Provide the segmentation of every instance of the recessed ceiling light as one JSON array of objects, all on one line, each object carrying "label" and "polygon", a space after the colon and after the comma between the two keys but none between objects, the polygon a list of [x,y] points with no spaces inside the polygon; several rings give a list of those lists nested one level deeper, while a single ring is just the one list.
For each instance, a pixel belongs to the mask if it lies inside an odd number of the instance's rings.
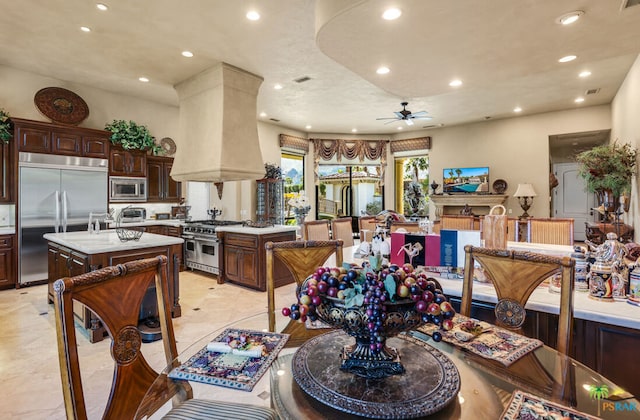
[{"label": "recessed ceiling light", "polygon": [[518,113],[522,111],[522,108],[521,107],[517,107],[513,109],[513,113],[514,112]]},{"label": "recessed ceiling light", "polygon": [[250,11],[246,13],[246,18],[253,21],[256,21],[260,19],[260,15],[258,12],[254,11]]},{"label": "recessed ceiling light", "polygon": [[81,31],[86,32],[91,32],[91,29],[90,28],[85,26],[81,26],[80,29]]},{"label": "recessed ceiling light", "polygon": [[404,128],[402,126],[398,126],[397,129],[397,130],[401,130]]},{"label": "recessed ceiling light", "polygon": [[355,133],[356,131],[357,133],[357,129],[355,128],[354,127],[351,131]]},{"label": "recessed ceiling light", "polygon": [[562,15],[556,19],[556,23],[564,25],[569,25],[577,21],[584,13],[583,11],[571,11],[573,12],[566,13]]},{"label": "recessed ceiling light", "polygon": [[181,53],[182,56],[190,58],[194,56],[195,55],[191,52],[186,50]]},{"label": "recessed ceiling light", "polygon": [[141,76],[143,77],[139,77],[138,79],[140,82],[144,82],[145,83],[149,82],[149,79],[147,77]]},{"label": "recessed ceiling light", "polygon": [[568,55],[563,57],[558,60],[560,63],[564,63],[572,61],[576,59],[578,57],[574,55]]},{"label": "recessed ceiling light", "polygon": [[386,74],[390,72],[390,69],[387,67],[381,66],[383,67],[380,67],[376,70],[377,74],[384,75],[382,74]]},{"label": "recessed ceiling light", "polygon": [[260,115],[260,117],[266,117],[267,115],[267,113],[265,112],[261,112]]},{"label": "recessed ceiling light", "polygon": [[579,73],[579,77],[584,78],[585,78],[591,75],[591,72],[587,70],[586,70],[584,71],[583,71]]},{"label": "recessed ceiling light", "polygon": [[279,90],[283,88],[284,87],[280,84],[275,84],[274,87],[275,90]]},{"label": "recessed ceiling light", "polygon": [[312,128],[312,126],[311,125],[307,125],[306,124],[305,129],[307,129],[307,130]]},{"label": "recessed ceiling light", "polygon": [[394,20],[400,17],[402,13],[400,9],[394,8],[389,8],[384,11],[382,17],[386,20]]},{"label": "recessed ceiling light", "polygon": [[453,79],[449,84],[449,86],[454,87],[458,87],[462,85],[462,81],[458,79]]},{"label": "recessed ceiling light", "polygon": [[579,97],[575,99],[574,102],[577,103],[581,103],[585,101],[586,100],[582,97]]},{"label": "recessed ceiling light", "polygon": [[108,10],[108,6],[102,3],[98,3],[97,5],[96,3],[96,6],[99,10],[104,11]]}]

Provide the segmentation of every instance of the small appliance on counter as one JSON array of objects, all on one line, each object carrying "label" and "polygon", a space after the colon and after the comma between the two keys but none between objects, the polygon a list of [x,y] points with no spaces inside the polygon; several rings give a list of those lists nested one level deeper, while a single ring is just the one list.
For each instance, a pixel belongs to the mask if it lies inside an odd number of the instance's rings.
[{"label": "small appliance on counter", "polygon": [[146,218],[146,209],[142,207],[127,207],[122,209],[119,217],[120,222],[125,223],[143,222]]},{"label": "small appliance on counter", "polygon": [[169,213],[156,213],[156,220],[167,220],[171,219],[171,214]]},{"label": "small appliance on counter", "polygon": [[191,206],[172,206],[171,209],[171,218],[176,219],[184,220],[188,220],[189,218],[189,212],[191,208]]}]

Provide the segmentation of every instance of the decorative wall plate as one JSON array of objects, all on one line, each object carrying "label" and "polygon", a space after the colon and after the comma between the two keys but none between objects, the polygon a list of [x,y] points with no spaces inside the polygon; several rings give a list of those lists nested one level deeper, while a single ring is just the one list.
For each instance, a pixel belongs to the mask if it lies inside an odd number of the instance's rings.
[{"label": "decorative wall plate", "polygon": [[164,150],[166,155],[173,155],[176,151],[176,145],[172,138],[166,137],[165,137],[160,140],[160,145],[163,149]]},{"label": "decorative wall plate", "polygon": [[51,119],[53,122],[66,124],[77,125],[87,118],[89,114],[89,109],[85,101],[79,96],[73,92],[59,87],[49,87],[39,90],[34,97],[34,102],[39,111],[45,116]]},{"label": "decorative wall plate", "polygon": [[492,184],[494,192],[498,194],[502,194],[506,191],[507,187],[508,186],[506,181],[502,179],[498,179]]}]

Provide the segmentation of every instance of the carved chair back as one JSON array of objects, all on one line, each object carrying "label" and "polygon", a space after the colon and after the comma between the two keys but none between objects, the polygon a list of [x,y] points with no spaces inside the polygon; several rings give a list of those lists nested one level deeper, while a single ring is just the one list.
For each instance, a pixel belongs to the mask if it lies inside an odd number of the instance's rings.
[{"label": "carved chair back", "polygon": [[573,291],[575,260],[568,257],[560,258],[536,253],[505,250],[497,250],[465,245],[465,252],[466,256],[461,306],[461,314],[471,316],[473,278],[473,272],[476,261],[484,269],[486,277],[492,281],[495,288],[498,300],[495,311],[497,325],[521,332],[526,315],[524,307],[531,294],[540,283],[553,274],[560,273],[561,277],[561,284],[559,317],[556,343],[556,350],[568,355],[571,343],[573,315]]}]

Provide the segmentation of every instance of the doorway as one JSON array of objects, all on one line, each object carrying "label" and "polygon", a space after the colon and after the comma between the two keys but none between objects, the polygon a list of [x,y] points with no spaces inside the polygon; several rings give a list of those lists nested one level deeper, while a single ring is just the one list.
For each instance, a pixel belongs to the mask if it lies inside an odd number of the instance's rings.
[{"label": "doorway", "polygon": [[576,155],[595,146],[608,143],[610,134],[610,129],[593,131],[562,134],[549,136],[550,168],[559,183],[555,188],[550,186],[551,206],[551,217],[574,219],[574,238],[577,242],[586,240],[585,229],[585,222],[594,220],[593,209],[596,205],[595,194],[587,192],[585,180],[578,173],[579,166],[576,161]]}]

